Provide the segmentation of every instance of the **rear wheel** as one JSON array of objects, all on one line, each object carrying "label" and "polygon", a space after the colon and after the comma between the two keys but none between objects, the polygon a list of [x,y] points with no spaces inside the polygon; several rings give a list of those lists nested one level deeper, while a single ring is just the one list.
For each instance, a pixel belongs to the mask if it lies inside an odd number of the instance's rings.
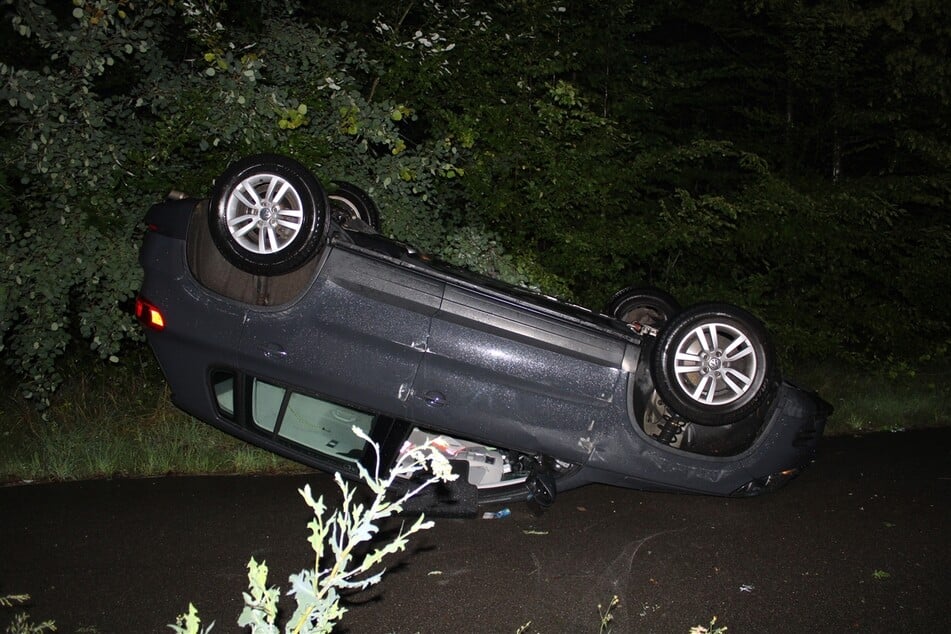
[{"label": "rear wheel", "polygon": [[764,327],[755,317],[743,310],[726,304],[705,304],[693,307],[675,316],[661,333],[654,350],[651,369],[656,389],[667,406],[685,419],[703,425],[719,426],[736,422],[748,416],[771,398],[778,384],[777,364]]},{"label": "rear wheel", "polygon": [[247,157],[230,165],[217,180],[209,203],[208,220],[213,241],[226,260],[235,267],[252,274],[272,276],[289,272],[301,266],[313,256],[326,229],[328,201],[325,192],[317,180],[303,165],[289,158],[277,155],[262,154]]}]

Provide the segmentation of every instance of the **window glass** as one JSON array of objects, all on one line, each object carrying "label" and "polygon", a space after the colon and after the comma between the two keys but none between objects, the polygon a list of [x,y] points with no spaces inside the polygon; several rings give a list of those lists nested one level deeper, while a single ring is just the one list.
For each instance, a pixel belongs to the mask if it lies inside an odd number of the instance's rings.
[{"label": "window glass", "polygon": [[253,419],[258,426],[269,431],[274,431],[279,417],[281,405],[283,401],[286,390],[277,386],[255,379],[253,390]]},{"label": "window glass", "polygon": [[352,427],[356,426],[369,436],[374,417],[368,414],[308,396],[288,391],[283,388],[255,379],[252,391],[252,407],[254,422],[258,427],[271,432],[277,431],[279,437],[337,459],[357,463],[367,444],[353,433]]},{"label": "window glass", "polygon": [[214,371],[211,378],[214,392],[219,411],[226,416],[230,418],[234,417],[234,374],[228,372]]}]

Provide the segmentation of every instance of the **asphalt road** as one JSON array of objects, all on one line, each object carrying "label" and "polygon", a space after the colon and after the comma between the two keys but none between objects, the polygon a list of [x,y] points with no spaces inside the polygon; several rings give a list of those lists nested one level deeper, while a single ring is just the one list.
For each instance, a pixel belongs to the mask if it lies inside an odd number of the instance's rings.
[{"label": "asphalt road", "polygon": [[[816,465],[782,491],[754,499],[725,499],[639,492],[596,486],[561,494],[554,507],[539,515],[525,505],[512,505],[509,518],[488,520],[443,519],[413,542],[408,552],[392,561],[384,583],[352,598],[341,632],[512,632],[530,620],[529,632],[599,632],[598,606],[619,595],[613,632],[685,633],[716,615],[729,634],[776,632],[943,632],[951,619],[951,551],[948,531],[951,512],[951,431],[936,431],[826,440]],[[60,632],[132,633],[171,632],[165,627],[193,601],[206,621],[216,620],[215,632],[235,632],[249,556],[268,561],[272,582],[287,590],[287,575],[313,563],[305,529],[310,513],[295,491],[306,482],[332,496],[335,490],[328,476],[300,477],[196,477],[13,486],[0,489],[0,594],[30,593],[33,620],[55,619]],[[289,613],[292,598],[281,600]]]}]

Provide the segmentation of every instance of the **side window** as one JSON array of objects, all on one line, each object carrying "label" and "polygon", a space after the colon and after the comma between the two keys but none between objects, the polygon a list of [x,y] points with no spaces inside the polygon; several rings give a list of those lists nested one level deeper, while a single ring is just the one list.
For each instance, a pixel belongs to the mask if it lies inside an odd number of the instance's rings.
[{"label": "side window", "polygon": [[217,370],[211,373],[211,380],[219,412],[226,417],[233,419],[235,411],[234,404],[234,395],[235,377],[234,373]]},{"label": "side window", "polygon": [[272,432],[276,430],[282,406],[286,407],[284,399],[288,391],[282,388],[254,378],[252,394],[252,417],[255,424],[260,428]]},{"label": "side window", "polygon": [[273,433],[279,438],[312,450],[320,454],[350,463],[357,463],[368,444],[353,433],[352,427],[357,426],[369,436],[374,419],[372,415],[291,391],[279,386],[257,379],[252,380],[251,409],[253,423],[258,429]]}]

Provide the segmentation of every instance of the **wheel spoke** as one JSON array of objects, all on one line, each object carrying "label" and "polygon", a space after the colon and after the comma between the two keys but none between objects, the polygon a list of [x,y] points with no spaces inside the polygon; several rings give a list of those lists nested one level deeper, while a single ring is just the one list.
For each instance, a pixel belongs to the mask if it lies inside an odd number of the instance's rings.
[{"label": "wheel spoke", "polygon": [[258,233],[258,253],[267,253],[266,246],[266,232],[263,227]]},{"label": "wheel spoke", "polygon": [[699,327],[694,330],[693,334],[700,346],[702,350],[707,351],[711,349],[709,344],[706,338],[703,327]]},{"label": "wheel spoke", "polygon": [[280,189],[277,194],[272,196],[270,189],[268,199],[272,204],[278,204],[284,197],[291,188],[291,185],[285,181],[284,181]]},{"label": "wheel spoke", "polygon": [[727,368],[723,371],[725,376],[730,376],[738,380],[744,384],[744,388],[750,385],[753,381],[753,377],[738,370],[734,368]]},{"label": "wheel spoke", "polygon": [[[242,237],[251,231],[256,227],[256,223],[254,218],[249,216],[244,217],[249,218],[251,222],[247,222],[242,228],[236,230],[232,229],[232,235],[236,238]],[[232,223],[232,227],[233,227],[235,223]]]},{"label": "wheel spoke", "polygon": [[699,355],[681,351],[677,351],[675,355],[676,361],[685,361],[699,364],[701,362],[701,358]]},{"label": "wheel spoke", "polygon": [[[701,379],[692,395],[693,399],[699,401],[704,401],[708,403],[712,402],[715,391],[715,383],[709,375],[705,375]],[[703,394],[707,388],[709,384],[709,392],[705,398]]]},{"label": "wheel spoke", "polygon": [[[738,396],[745,392],[751,382],[750,378],[732,369],[727,369],[721,376],[723,382]],[[738,379],[743,384],[741,385],[733,381],[734,378]]]},{"label": "wheel spoke", "polygon": [[734,361],[749,355],[753,353],[753,348],[751,343],[746,337],[739,337],[723,351],[724,360],[729,361]]},{"label": "wheel spoke", "polygon": [[274,252],[278,251],[281,247],[278,241],[278,239],[273,227],[269,225],[266,227],[266,231],[271,247],[271,251]]},{"label": "wheel spoke", "polygon": [[300,228],[301,224],[298,222],[290,222],[282,220],[278,220],[278,225],[296,232]]},{"label": "wheel spoke", "polygon": [[276,202],[274,196],[274,191],[275,189],[281,181],[276,177],[271,177],[268,184],[264,198],[271,206]]},{"label": "wheel spoke", "polygon": [[277,211],[277,220],[282,226],[296,230],[303,224],[303,211],[296,209],[285,209]]},{"label": "wheel spoke", "polygon": [[239,225],[246,223],[253,223],[255,219],[255,216],[248,214],[245,214],[231,218],[227,222],[229,227],[233,228]]},{"label": "wheel spoke", "polygon": [[[249,208],[256,208],[261,206],[261,200],[257,192],[251,183],[247,181],[245,181],[235,190],[234,195],[242,204]],[[250,197],[250,199],[244,196],[241,190],[243,189]]]},{"label": "wheel spoke", "polygon": [[676,365],[675,368],[675,374],[685,374],[696,373],[700,370],[701,366],[699,365]]}]

